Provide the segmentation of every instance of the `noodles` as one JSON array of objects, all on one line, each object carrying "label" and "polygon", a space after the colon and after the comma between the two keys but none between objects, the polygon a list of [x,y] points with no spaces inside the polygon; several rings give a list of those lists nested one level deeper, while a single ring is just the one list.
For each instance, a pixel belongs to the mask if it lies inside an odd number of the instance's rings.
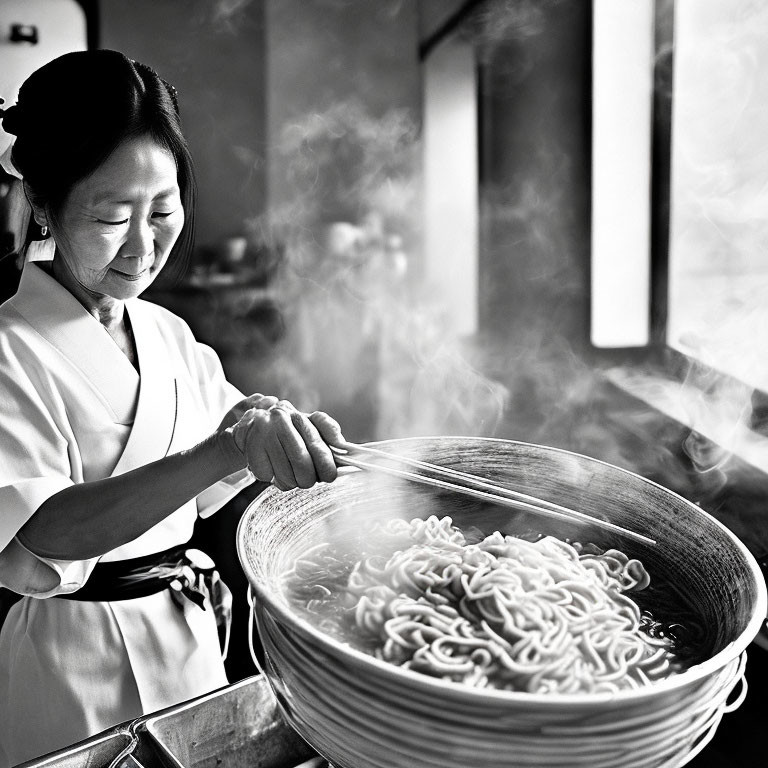
[{"label": "noodles", "polygon": [[682,670],[671,639],[662,632],[647,632],[648,619],[627,593],[647,588],[650,579],[641,563],[614,549],[597,553],[549,536],[532,541],[495,533],[484,538],[466,535],[452,525],[451,517],[390,521],[376,537],[380,549],[352,557],[325,544],[305,553],[285,579],[289,596],[315,618],[322,628],[385,661],[432,676],[475,687],[543,693],[611,692],[643,686]]}]

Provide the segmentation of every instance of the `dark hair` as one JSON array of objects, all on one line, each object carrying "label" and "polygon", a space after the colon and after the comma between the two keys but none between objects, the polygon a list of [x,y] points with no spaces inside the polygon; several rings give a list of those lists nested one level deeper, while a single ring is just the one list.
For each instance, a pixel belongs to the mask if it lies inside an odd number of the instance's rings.
[{"label": "dark hair", "polygon": [[[17,136],[10,158],[23,177],[26,191],[31,202],[45,210],[54,222],[71,188],[98,168],[120,144],[131,138],[148,135],[175,158],[185,219],[184,226],[169,257],[170,272],[180,273],[186,267],[193,241],[196,192],[193,162],[180,124],[176,90],[149,67],[131,60],[121,53],[109,50],[89,50],[64,54],[36,70],[21,86],[16,104],[3,111],[2,120],[4,131]],[[31,221],[26,242],[33,238]]]}]

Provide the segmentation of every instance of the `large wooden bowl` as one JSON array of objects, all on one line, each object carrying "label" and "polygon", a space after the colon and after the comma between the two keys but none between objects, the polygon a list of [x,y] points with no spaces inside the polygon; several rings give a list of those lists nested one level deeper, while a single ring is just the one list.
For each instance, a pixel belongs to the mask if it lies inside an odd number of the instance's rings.
[{"label": "large wooden bowl", "polygon": [[[283,493],[270,488],[250,505],[239,525],[237,547],[253,593],[257,624],[266,654],[266,674],[288,721],[319,752],[339,768],[472,768],[526,766],[577,766],[631,768],[683,765],[709,741],[724,712],[740,702],[734,690],[743,677],[747,646],[756,635],[766,614],[766,586],[754,557],[732,532],[697,506],[654,483],[606,463],[558,449],[504,440],[456,437],[434,437],[382,442],[377,447],[486,477],[510,487],[594,515],[656,539],[655,546],[634,542],[598,528],[535,517],[412,483],[381,482],[373,473],[351,470],[331,484]],[[703,629],[700,662],[685,672],[642,689],[611,694],[533,694],[470,688],[396,667],[355,650],[318,630],[293,611],[281,589],[281,578],[303,550],[321,541],[351,539],[379,519],[450,515],[458,526],[472,525],[487,533],[519,534],[534,531],[620,549],[644,562],[652,577],[669,585],[659,610],[679,610],[680,616],[693,616]]]}]

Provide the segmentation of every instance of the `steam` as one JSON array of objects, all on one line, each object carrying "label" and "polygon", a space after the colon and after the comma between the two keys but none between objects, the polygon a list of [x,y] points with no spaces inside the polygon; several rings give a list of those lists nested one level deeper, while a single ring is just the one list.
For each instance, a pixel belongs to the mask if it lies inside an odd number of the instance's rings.
[{"label": "steam", "polygon": [[477,350],[455,338],[446,337],[444,330],[448,324],[440,318],[448,309],[439,305],[430,306],[425,299],[408,307],[399,306],[396,312],[387,312],[384,318],[384,347],[382,351],[382,374],[379,384],[379,401],[382,405],[376,430],[381,436],[456,435],[475,435],[492,436],[498,434],[507,405],[509,390],[504,384],[485,375],[487,367],[478,356]]},{"label": "steam", "polygon": [[351,99],[286,124],[277,150],[289,160],[290,201],[249,222],[250,237],[282,247],[284,260],[276,285],[287,319],[288,336],[278,375],[289,383],[290,395],[305,407],[350,413],[358,422],[350,430],[364,440],[427,434],[493,434],[501,421],[505,402],[505,387],[483,375],[468,357],[460,339],[445,336],[447,308],[420,283],[420,221],[421,217],[420,146],[416,125],[406,110],[391,110],[380,116],[371,115],[359,100]]},{"label": "steam", "polygon": [[[757,334],[768,329],[768,276],[764,264],[768,155],[761,147],[768,125],[756,105],[767,102],[757,84],[757,74],[768,70],[763,45],[741,45],[737,34],[748,28],[754,37],[768,8],[743,0],[729,25],[715,24],[721,37],[711,61],[702,57],[708,76],[697,75],[690,97],[715,106],[714,112],[689,123],[694,133],[680,140],[677,156],[696,172],[686,180],[677,167],[675,220],[698,224],[673,231],[673,251],[683,245],[701,268],[683,270],[674,277],[672,303],[704,297],[691,319],[670,328],[673,344],[704,363],[688,369],[683,382],[655,366],[617,367],[598,372],[586,352],[569,347],[562,306],[581,301],[587,288],[581,262],[572,258],[574,227],[573,198],[564,199],[562,190],[573,186],[573,160],[545,124],[532,126],[541,136],[514,176],[495,188],[484,187],[482,221],[499,235],[481,258],[515,265],[494,272],[494,280],[518,286],[513,299],[523,307],[513,328],[493,330],[493,338],[462,339],[445,335],[449,308],[424,285],[422,272],[420,134],[414,116],[399,108],[377,113],[354,97],[291,119],[271,148],[288,170],[286,202],[247,222],[249,239],[280,260],[272,282],[284,319],[285,335],[259,368],[262,379],[306,410],[321,407],[339,416],[349,439],[361,441],[419,435],[461,434],[504,437],[566,448],[599,458],[651,478],[714,510],[734,483],[751,483],[768,469],[760,435],[752,429],[755,386],[766,389],[768,358]],[[562,0],[483,3],[462,34],[477,43],[479,55],[514,81],[529,76],[546,42],[551,13],[570,6]],[[741,512],[727,511],[726,521],[746,540],[765,548],[752,503]],[[745,160],[756,172],[745,185],[732,160]],[[543,90],[547,103],[556,103],[558,84],[547,79]],[[243,4],[230,0],[222,18],[234,19]],[[677,3],[682,11],[705,6],[701,0]],[[344,1],[326,0],[330,11],[343,12]],[[716,376],[726,358],[733,377]],[[481,286],[485,300],[500,288],[488,284]],[[676,110],[687,84],[676,82]],[[742,135],[742,122],[765,127]],[[739,135],[735,156],[724,142]],[[751,276],[732,291],[746,265]],[[720,97],[735,99],[735,106],[718,107]],[[543,314],[535,303],[551,302],[552,310]],[[600,385],[601,373],[619,389]],[[694,46],[697,56],[704,57],[705,46]]]},{"label": "steam", "polygon": [[243,20],[248,8],[253,2],[253,0],[215,0],[209,10],[210,17],[209,22],[214,30],[221,33],[235,34],[240,30],[243,25]]},{"label": "steam", "polygon": [[548,11],[555,6],[564,2],[564,0],[500,0],[496,2],[482,4],[476,18],[475,36],[478,41],[485,46],[490,47],[541,35],[546,32]]}]

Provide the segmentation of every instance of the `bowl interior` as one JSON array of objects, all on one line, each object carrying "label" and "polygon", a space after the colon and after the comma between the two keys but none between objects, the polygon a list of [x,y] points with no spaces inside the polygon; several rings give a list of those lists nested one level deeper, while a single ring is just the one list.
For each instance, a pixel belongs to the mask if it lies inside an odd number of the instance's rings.
[{"label": "bowl interior", "polygon": [[690,502],[641,477],[599,461],[562,450],[504,440],[442,437],[388,441],[377,445],[382,449],[482,476],[509,487],[592,515],[654,538],[656,545],[647,545],[589,524],[567,522],[520,512],[445,491],[368,472],[350,471],[331,484],[284,493],[269,489],[250,506],[240,525],[238,547],[243,567],[260,600],[292,613],[281,587],[283,575],[309,546],[330,541],[342,546],[358,547],[376,522],[398,517],[408,520],[431,515],[450,516],[457,526],[479,528],[484,534],[547,535],[620,550],[642,561],[651,575],[651,588],[637,595],[638,602],[663,621],[678,621],[691,632],[694,664],[706,661],[726,649],[738,654],[757,633],[766,608],[765,585],[753,556],[729,530]]}]

